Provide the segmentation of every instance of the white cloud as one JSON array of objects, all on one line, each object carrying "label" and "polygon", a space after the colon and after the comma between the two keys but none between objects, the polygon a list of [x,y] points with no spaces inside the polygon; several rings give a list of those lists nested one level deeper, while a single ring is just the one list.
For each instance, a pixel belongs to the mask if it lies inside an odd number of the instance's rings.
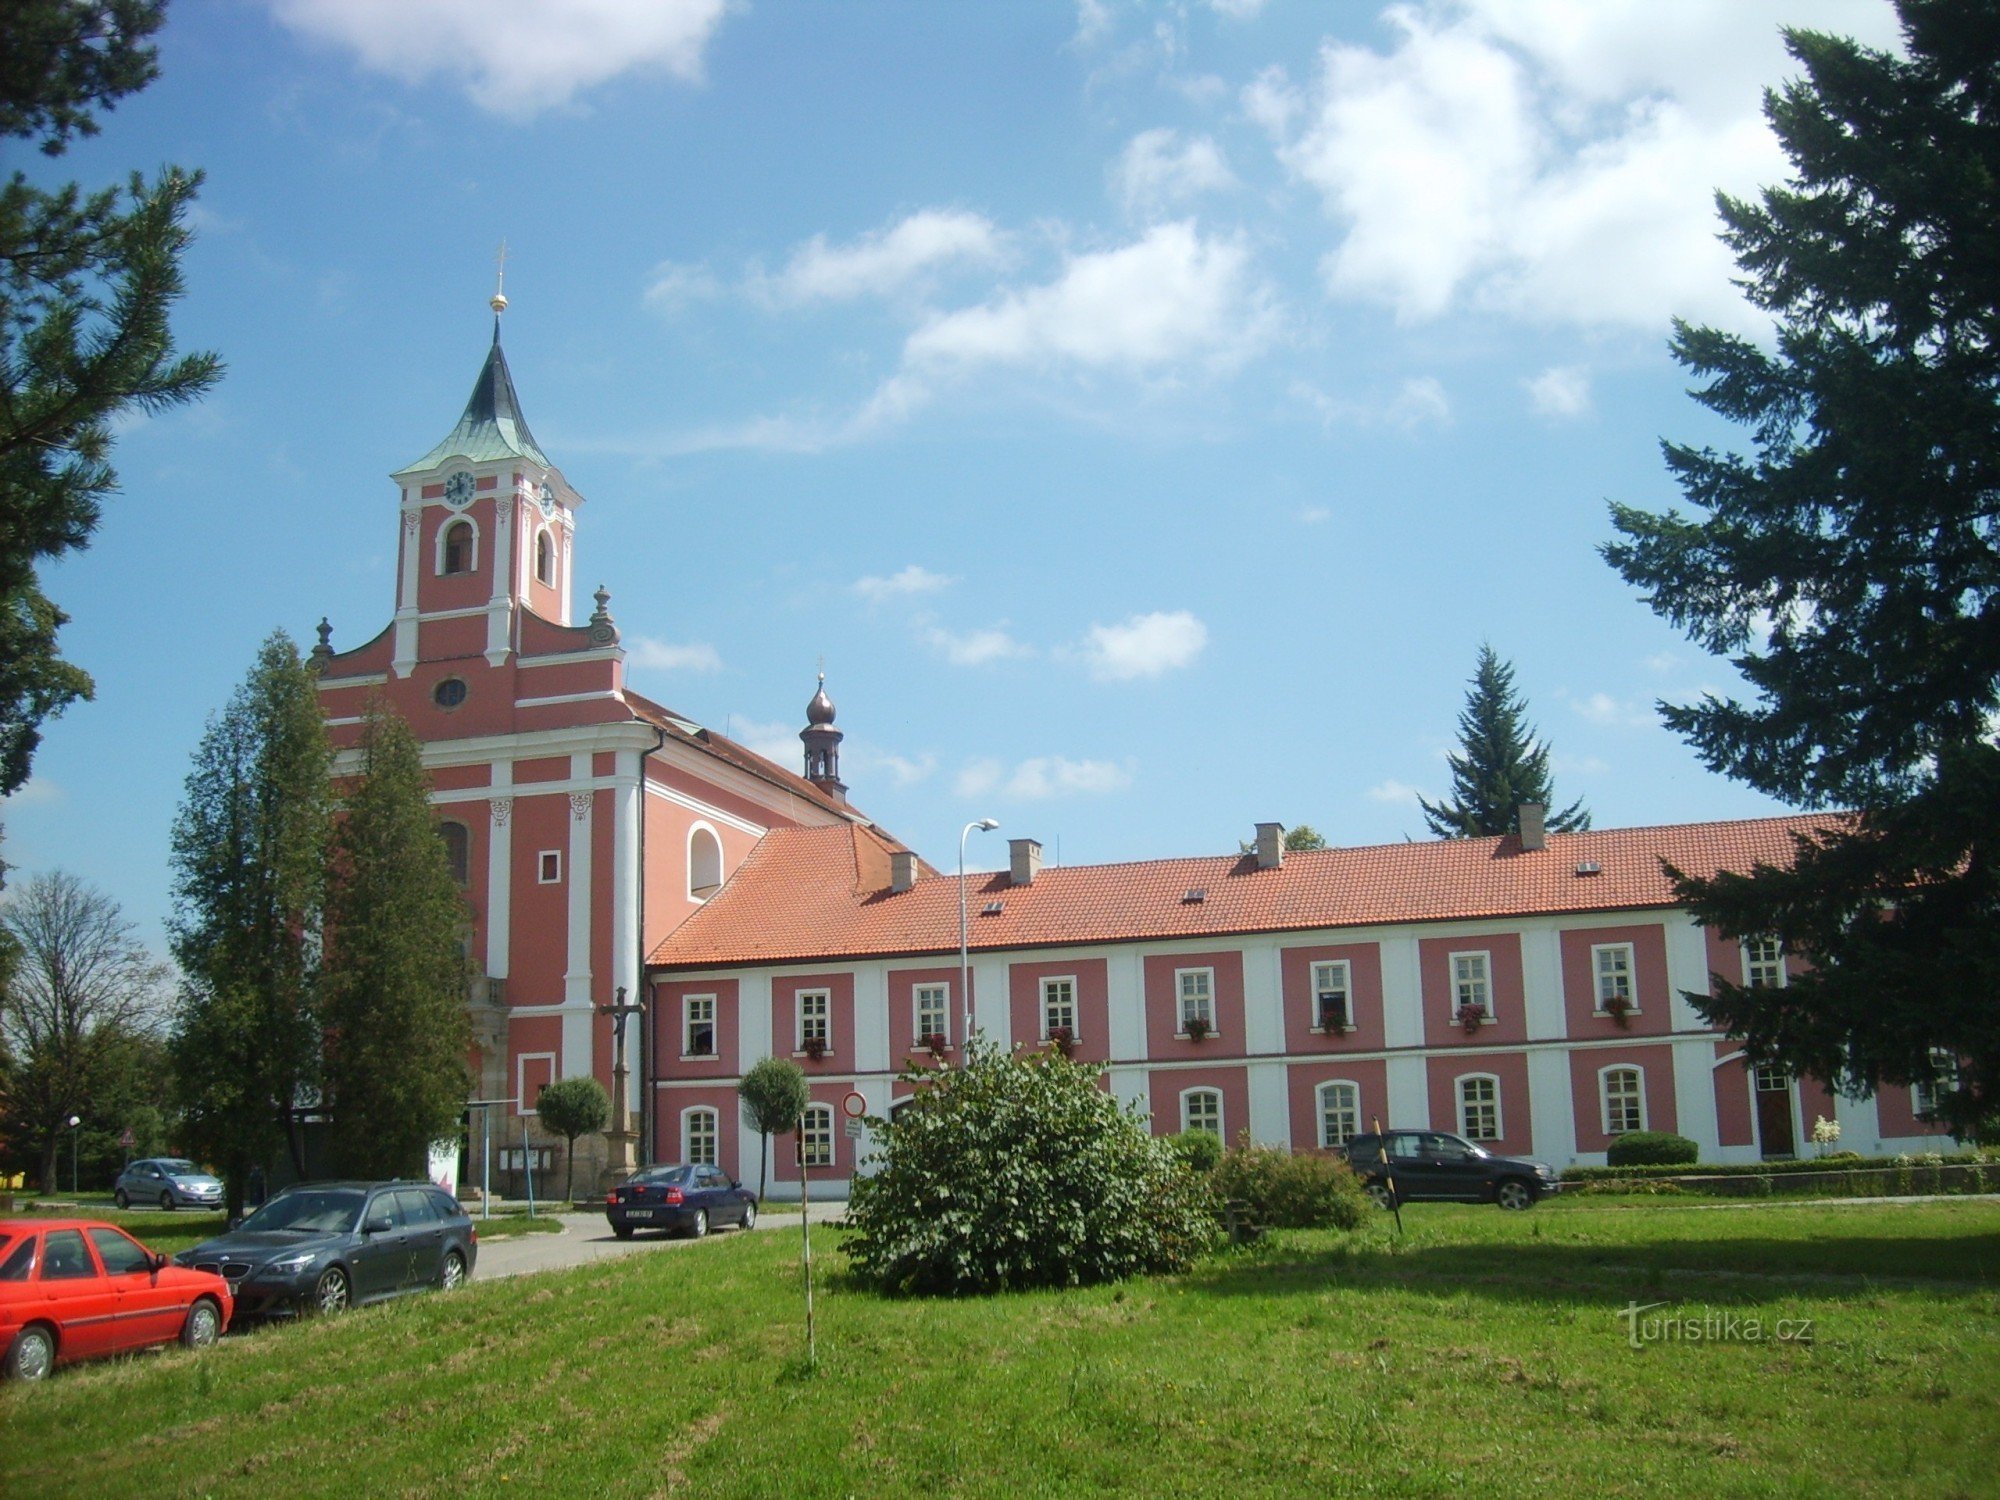
[{"label": "white cloud", "polygon": [[941,591],[955,581],[948,576],[934,573],[916,564],[910,564],[894,574],[886,576],[864,576],[852,585],[853,591],[874,603],[882,603],[894,598],[908,597]]},{"label": "white cloud", "polygon": [[1070,44],[1078,49],[1094,45],[1109,35],[1113,27],[1113,18],[1110,6],[1103,0],[1078,0],[1077,13],[1077,29]]},{"label": "white cloud", "polygon": [[928,643],[954,665],[967,666],[982,665],[993,661],[1034,656],[1033,648],[1014,639],[1005,629],[997,627],[958,633],[934,627],[927,632]]},{"label": "white cloud", "polygon": [[803,763],[803,748],[798,734],[801,726],[730,716],[724,731],[726,736],[782,768],[797,771]]},{"label": "white cloud", "polygon": [[935,772],[938,764],[935,755],[927,753],[914,759],[883,751],[876,751],[849,743],[845,768],[850,778],[858,779],[867,777],[877,770],[885,771],[896,786],[909,786],[925,780]]},{"label": "white cloud", "polygon": [[1421,793],[1418,788],[1390,778],[1368,789],[1366,795],[1372,802],[1394,805],[1418,806]]},{"label": "white cloud", "polygon": [[721,295],[722,287],[711,271],[704,265],[665,261],[654,269],[643,296],[644,304],[654,311],[670,315],[698,302],[711,301]]},{"label": "white cloud", "polygon": [[568,102],[579,92],[628,72],[662,73],[691,84],[702,79],[704,52],[728,9],[726,0],[515,0],[499,5],[479,0],[269,0],[275,17],[294,29],[352,52],[364,67],[413,84],[439,75],[460,86],[479,106],[494,114],[523,119]]},{"label": "white cloud", "polygon": [[0,800],[0,804],[10,807],[60,806],[67,802],[67,793],[60,785],[45,776],[35,776],[10,795]]},{"label": "white cloud", "polygon": [[1110,172],[1117,195],[1129,212],[1145,213],[1186,203],[1201,194],[1230,188],[1237,182],[1214,140],[1200,135],[1182,144],[1177,131],[1165,128],[1147,130],[1133,138]]},{"label": "white cloud", "polygon": [[1410,433],[1426,426],[1447,426],[1452,420],[1451,402],[1441,382],[1432,376],[1407,378],[1390,394],[1359,400],[1331,395],[1304,381],[1295,382],[1291,389],[1293,396],[1312,408],[1326,427],[1393,427]]},{"label": "white cloud", "polygon": [[1540,415],[1558,418],[1570,418],[1582,415],[1591,408],[1591,392],[1588,374],[1578,366],[1551,368],[1524,382],[1529,394],[1533,410]]},{"label": "white cloud", "polygon": [[[1714,190],[1748,193],[1785,175],[1785,161],[1760,114],[1760,88],[1797,72],[1776,31],[1797,12],[1772,0],[1686,0],[1667,7],[1647,0],[1420,0],[1384,12],[1397,37],[1387,50],[1329,42],[1312,86],[1302,93],[1280,73],[1265,73],[1243,93],[1244,113],[1273,133],[1286,169],[1319,192],[1340,232],[1322,267],[1333,293],[1391,305],[1404,320],[1428,319],[1467,304],[1549,321],[1660,327],[1673,312],[1748,327],[1755,319],[1729,282],[1733,263],[1715,237]],[[1827,0],[1809,24],[1882,42],[1893,41],[1893,12],[1878,0]]]},{"label": "white cloud", "polygon": [[1665,674],[1679,670],[1681,658],[1673,652],[1663,651],[1645,658],[1644,664],[1649,670],[1657,674]]},{"label": "white cloud", "polygon": [[993,758],[971,761],[955,780],[955,794],[964,797],[996,795],[1012,800],[1036,801],[1069,795],[1101,795],[1123,791],[1133,783],[1132,765],[1090,760],[1074,761],[1058,756],[1029,758],[1010,770]]},{"label": "white cloud", "polygon": [[1651,704],[1619,699],[1607,693],[1598,692],[1571,699],[1571,706],[1578,715],[1587,721],[1601,726],[1651,728],[1658,724],[1657,714]]},{"label": "white cloud", "polygon": [[1303,525],[1319,525],[1329,520],[1332,512],[1327,506],[1314,504],[1301,507],[1296,514],[1296,519]]},{"label": "white cloud", "polygon": [[1157,676],[1188,665],[1203,651],[1209,637],[1205,625],[1191,613],[1184,610],[1138,615],[1116,625],[1093,625],[1080,649],[1094,676],[1101,680],[1123,680]]},{"label": "white cloud", "polygon": [[976,214],[932,209],[920,211],[844,245],[832,245],[820,234],[795,250],[783,270],[773,277],[752,277],[753,292],[778,305],[847,301],[866,296],[893,296],[922,285],[931,274],[950,265],[991,265],[1005,259],[1005,240],[988,220]]},{"label": "white cloud", "polygon": [[1259,15],[1267,0],[1207,0],[1209,7],[1225,19],[1236,21],[1248,21]]},{"label": "white cloud", "polygon": [[637,636],[626,642],[628,661],[636,667],[670,671],[681,670],[712,672],[721,670],[722,662],[715,648],[705,643],[673,644],[653,637]]},{"label": "white cloud", "polygon": [[964,371],[991,365],[1121,368],[1141,373],[1196,360],[1232,366],[1269,341],[1276,329],[1271,294],[1252,277],[1248,247],[1238,238],[1204,238],[1190,221],[1155,226],[1131,245],[1073,256],[1056,279],[1043,285],[1008,291],[984,304],[935,316],[909,336],[903,351],[906,369]]}]

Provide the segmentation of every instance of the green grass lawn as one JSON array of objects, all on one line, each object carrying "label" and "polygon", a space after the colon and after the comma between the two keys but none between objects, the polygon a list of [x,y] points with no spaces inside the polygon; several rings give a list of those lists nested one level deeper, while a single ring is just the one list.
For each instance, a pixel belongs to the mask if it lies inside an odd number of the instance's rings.
[{"label": "green grass lawn", "polygon": [[[228,1339],[207,1355],[168,1354],[67,1371],[45,1386],[0,1392],[0,1494],[543,1494],[965,1495],[1434,1493],[1462,1485],[1488,1492],[1992,1494],[2000,1464],[2000,1204],[1784,1205],[1721,1210],[1583,1200],[1508,1216],[1490,1208],[1412,1206],[1399,1240],[1383,1215],[1359,1236],[1288,1232],[1180,1278],[958,1302],[886,1302],[843,1282],[837,1232],[815,1231],[820,1367],[803,1369],[797,1232],[718,1236],[709,1242]],[[1765,1342],[1657,1342],[1634,1350],[1618,1310],[1658,1301],[1686,1322],[1763,1319]],[[1777,1319],[1811,1320],[1811,1343],[1771,1338]]]}]

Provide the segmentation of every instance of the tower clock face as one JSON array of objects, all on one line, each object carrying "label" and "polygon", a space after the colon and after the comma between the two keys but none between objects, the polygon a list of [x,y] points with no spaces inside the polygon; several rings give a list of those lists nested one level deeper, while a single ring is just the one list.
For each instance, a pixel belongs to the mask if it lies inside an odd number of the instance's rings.
[{"label": "tower clock face", "polygon": [[462,507],[472,500],[474,492],[474,480],[470,471],[460,470],[449,475],[444,484],[444,497],[447,503],[455,508]]},{"label": "tower clock face", "polygon": [[540,485],[537,498],[541,510],[545,518],[552,518],[556,508],[556,498],[554,490],[548,482],[544,481]]}]

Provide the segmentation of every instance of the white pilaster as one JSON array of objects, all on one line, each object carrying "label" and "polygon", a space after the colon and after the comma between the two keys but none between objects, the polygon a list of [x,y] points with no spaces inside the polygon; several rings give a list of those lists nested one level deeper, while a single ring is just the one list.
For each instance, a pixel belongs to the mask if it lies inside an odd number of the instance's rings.
[{"label": "white pilaster", "polygon": [[1529,1120],[1534,1156],[1556,1165],[1573,1164],[1576,1154],[1576,1134],[1567,1051],[1555,1049],[1533,1049],[1526,1054]]},{"label": "white pilaster", "polygon": [[1129,946],[1111,950],[1107,958],[1108,1057],[1119,1060],[1144,1060],[1147,1056],[1144,997],[1144,967],[1141,955]]},{"label": "white pilaster", "polygon": [[1148,1072],[1142,1068],[1111,1068],[1107,1074],[1109,1091],[1120,1103],[1149,1114],[1151,1110],[1151,1098]]},{"label": "white pilaster", "polygon": [[1529,929],[1521,935],[1526,1033],[1530,1040],[1560,1039],[1566,1034],[1565,996],[1563,990],[1559,932],[1553,926],[1541,930]]},{"label": "white pilaster", "polygon": [[[1425,1065],[1422,1057],[1392,1056],[1385,1061],[1386,1116],[1381,1122],[1385,1129],[1421,1129],[1430,1127]],[[1447,1121],[1436,1128],[1454,1128]],[[1363,1123],[1372,1130],[1374,1124],[1371,1120]]]},{"label": "white pilaster", "polygon": [[[621,987],[628,1002],[641,1001],[640,953],[639,862],[641,797],[639,752],[623,751],[616,753],[613,804],[611,982],[614,992]],[[628,1083],[632,1107],[636,1109],[642,1082],[632,1044],[637,1040],[638,1028],[628,1029]]]},{"label": "white pilaster", "polygon": [[1288,1066],[1282,1062],[1251,1062],[1246,1069],[1249,1106],[1249,1127],[1254,1143],[1288,1149],[1292,1147],[1288,1093]]},{"label": "white pilaster", "polygon": [[[1705,930],[1685,914],[1673,913],[1665,919],[1666,949],[1671,1027],[1677,1032],[1707,1029],[1707,1025],[1684,997],[1685,992],[1709,993],[1711,985]],[[1650,997],[1640,996],[1642,1007],[1653,1003]]]},{"label": "white pilaster", "polygon": [[408,491],[401,515],[401,549],[397,608],[394,626],[394,651],[392,667],[397,677],[407,677],[416,665],[418,649],[418,593],[421,558],[421,504],[408,504]]},{"label": "white pilaster", "polygon": [[772,985],[768,973],[752,971],[742,975],[738,990],[738,1056],[735,1069],[740,1076],[764,1057],[774,1055],[771,1026]]},{"label": "white pilaster", "polygon": [[[564,1015],[562,1071],[565,1077],[593,1071],[592,1045],[594,1006],[598,1002],[592,991],[591,955],[593,794],[585,789],[569,793],[570,833],[566,857],[568,886],[567,955],[564,1002],[568,1009]],[[572,755],[571,780],[587,785],[591,774],[591,755]]]},{"label": "white pilaster", "polygon": [[516,501],[512,492],[500,494],[496,500],[492,558],[492,588],[487,609],[487,637],[486,658],[489,665],[498,666],[505,662],[510,650],[509,634],[512,618],[515,564],[514,541]]},{"label": "white pilaster", "polygon": [[1285,1050],[1282,1000],[1281,945],[1274,940],[1248,940],[1242,948],[1245,1049],[1248,1054],[1281,1055]]},{"label": "white pilaster", "polygon": [[1005,960],[994,958],[972,958],[971,964],[974,1029],[989,1043],[1004,1053],[1010,1050],[1014,1041],[1011,1027],[1008,965]]},{"label": "white pilaster", "polygon": [[[1423,1040],[1422,1007],[1418,945],[1415,937],[1384,936],[1380,944],[1383,980],[1384,1034],[1386,1047],[1393,1048],[1421,1046]],[[1398,1121],[1394,1128],[1404,1128]]]},{"label": "white pilaster", "polygon": [[900,1066],[901,1059],[891,1057],[889,1037],[889,1003],[886,965],[880,962],[857,966],[853,974],[854,998],[854,1069],[858,1072],[885,1072]]},{"label": "white pilaster", "polygon": [[1674,1043],[1672,1050],[1673,1079],[1677,1133],[1695,1142],[1700,1149],[1699,1161],[1715,1161],[1720,1150],[1720,1145],[1713,1076],[1715,1053],[1711,1042],[1704,1040],[1681,1040]]},{"label": "white pilaster", "polygon": [[1881,1128],[1876,1097],[1872,1093],[1858,1100],[1835,1094],[1835,1117],[1842,1127],[1842,1136],[1834,1149],[1856,1150],[1865,1155],[1881,1155]]},{"label": "white pilaster", "polygon": [[491,766],[491,782],[494,792],[489,804],[488,864],[486,883],[487,931],[485,969],[489,977],[504,978],[509,974],[511,927],[511,862],[513,797],[504,790],[512,786],[512,763],[502,759]]}]

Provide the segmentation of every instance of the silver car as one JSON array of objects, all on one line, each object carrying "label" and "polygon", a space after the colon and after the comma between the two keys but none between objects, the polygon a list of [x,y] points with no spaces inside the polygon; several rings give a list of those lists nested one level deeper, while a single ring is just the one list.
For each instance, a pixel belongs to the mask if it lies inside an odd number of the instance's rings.
[{"label": "silver car", "polygon": [[135,1203],[170,1210],[183,1206],[216,1209],[223,1205],[224,1190],[221,1182],[188,1160],[172,1158],[154,1158],[134,1161],[121,1172],[114,1186],[114,1197],[119,1209],[129,1208]]}]

